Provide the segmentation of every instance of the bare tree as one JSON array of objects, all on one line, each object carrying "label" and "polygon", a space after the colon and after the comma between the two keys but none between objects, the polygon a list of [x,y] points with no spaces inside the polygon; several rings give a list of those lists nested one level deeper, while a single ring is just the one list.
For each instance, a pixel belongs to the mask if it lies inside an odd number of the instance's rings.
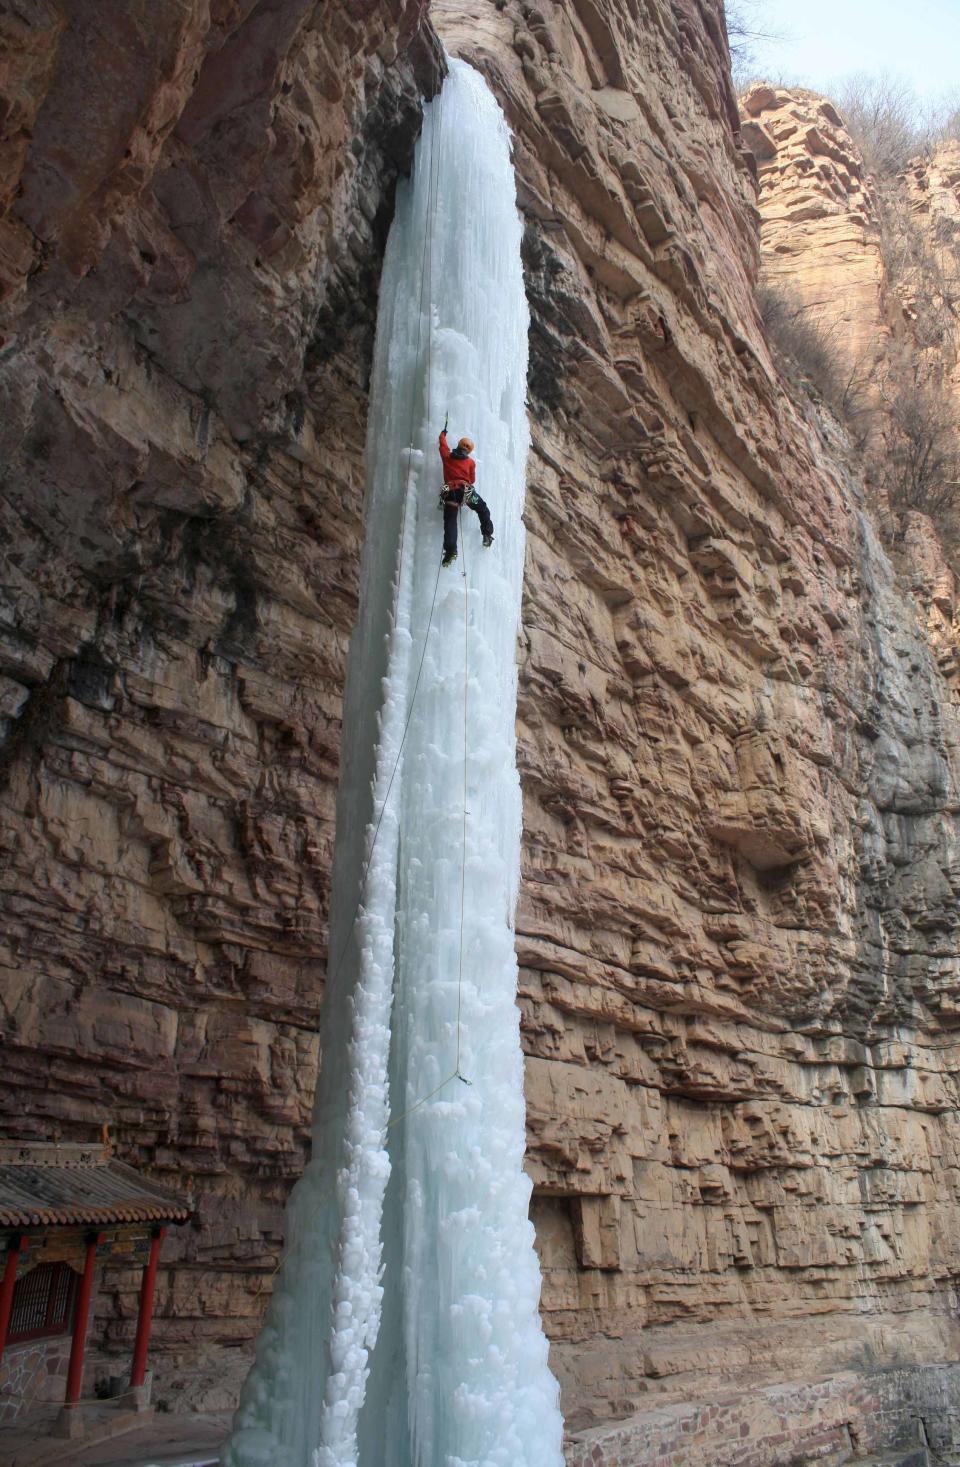
[{"label": "bare tree", "polygon": [[754,77],[756,66],[756,42],[782,39],[782,35],[765,27],[763,23],[765,0],[727,0],[725,11],[727,34],[732,66],[733,81],[738,93],[742,92]]},{"label": "bare tree", "polygon": [[835,329],[816,316],[788,289],[767,284],[758,288],[757,301],[768,339],[781,359],[782,365],[814,388],[827,403],[837,411],[842,411],[849,387],[840,374],[835,343]]},{"label": "bare tree", "polygon": [[951,140],[960,140],[960,88],[954,88],[942,99],[933,127],[936,141]]},{"label": "bare tree", "polygon": [[905,168],[910,159],[926,149],[930,141],[931,125],[911,87],[904,81],[885,73],[878,76],[859,74],[851,76],[841,85],[836,100],[849,132],[859,147],[869,170],[881,178],[894,176]]},{"label": "bare tree", "polygon": [[960,136],[960,92],[954,90],[937,103],[923,103],[907,82],[888,73],[878,75],[858,74],[848,77],[841,85],[835,99],[848,129],[860,148],[869,169],[881,179],[896,176],[913,158],[927,153],[936,142]]},{"label": "bare tree", "polygon": [[943,531],[949,531],[951,540],[957,527],[952,522],[957,505],[960,482],[960,426],[951,394],[945,386],[935,381],[923,383],[902,376],[895,385],[890,381],[881,388],[887,410],[890,432],[887,459],[888,480],[891,504],[894,509],[917,509],[929,514]]}]

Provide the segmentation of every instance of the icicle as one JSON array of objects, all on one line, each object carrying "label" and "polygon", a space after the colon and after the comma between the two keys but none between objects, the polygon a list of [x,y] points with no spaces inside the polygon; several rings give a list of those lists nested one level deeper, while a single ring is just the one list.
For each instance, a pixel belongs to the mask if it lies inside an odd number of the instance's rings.
[{"label": "icicle", "polygon": [[[427,107],[412,180],[400,185],[381,286],[368,441],[367,533],[359,624],[350,650],[330,961],[313,1160],[292,1198],[285,1260],[224,1461],[226,1467],[561,1467],[562,1421],[538,1315],[539,1275],[528,1214],[530,1186],[523,1173],[524,1105],[512,923],[519,879],[521,806],[515,756],[516,642],[522,585],[524,473],[529,441],[525,402],[527,312],[520,261],[520,229],[506,123],[480,76],[453,61],[441,97]],[[483,550],[476,516],[463,509],[458,562],[441,571],[440,467],[435,437],[448,411],[452,435],[475,439],[479,488],[494,515],[495,545]]]}]

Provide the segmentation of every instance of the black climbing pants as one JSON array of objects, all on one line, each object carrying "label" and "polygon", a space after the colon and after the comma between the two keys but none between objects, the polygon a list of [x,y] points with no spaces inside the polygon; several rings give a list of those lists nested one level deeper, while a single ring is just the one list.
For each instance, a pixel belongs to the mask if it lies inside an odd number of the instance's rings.
[{"label": "black climbing pants", "polygon": [[473,490],[467,489],[465,502],[463,487],[453,487],[444,490],[444,533],[443,548],[445,553],[456,552],[458,540],[458,515],[460,507],[464,502],[478,514],[482,535],[493,536],[493,526],[487,503]]}]

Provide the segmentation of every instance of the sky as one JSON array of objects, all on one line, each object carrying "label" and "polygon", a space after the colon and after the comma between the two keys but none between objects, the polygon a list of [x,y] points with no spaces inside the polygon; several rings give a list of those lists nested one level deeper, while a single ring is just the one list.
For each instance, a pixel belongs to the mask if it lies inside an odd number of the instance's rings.
[{"label": "sky", "polygon": [[960,0],[798,0],[739,0],[750,28],[776,34],[777,39],[749,41],[754,60],[748,68],[750,76],[800,83],[829,94],[832,82],[854,73],[887,74],[908,82],[923,101],[936,104],[951,92],[960,92]]}]

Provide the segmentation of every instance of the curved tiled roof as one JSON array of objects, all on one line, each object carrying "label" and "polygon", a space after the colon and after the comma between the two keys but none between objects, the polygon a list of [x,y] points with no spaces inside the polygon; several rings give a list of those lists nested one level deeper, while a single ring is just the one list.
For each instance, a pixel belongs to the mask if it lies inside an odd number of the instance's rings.
[{"label": "curved tiled roof", "polygon": [[27,1144],[21,1147],[6,1143],[0,1144],[0,1227],[25,1227],[154,1221],[185,1222],[192,1213],[192,1205],[121,1162],[113,1160],[108,1148]]}]

